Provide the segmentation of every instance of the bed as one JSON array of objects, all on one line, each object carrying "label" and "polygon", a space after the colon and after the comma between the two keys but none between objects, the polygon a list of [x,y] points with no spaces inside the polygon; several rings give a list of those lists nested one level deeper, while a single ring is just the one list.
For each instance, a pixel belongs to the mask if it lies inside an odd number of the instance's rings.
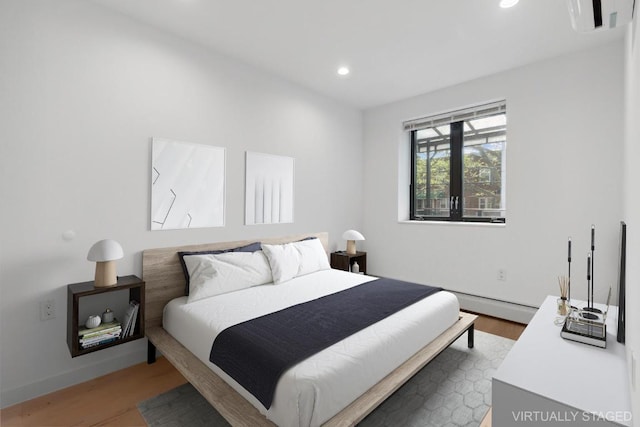
[{"label": "bed", "polygon": [[[177,253],[183,251],[221,250],[243,246],[258,241],[268,244],[280,244],[299,241],[310,236],[318,238],[326,251],[328,240],[327,232],[303,235],[148,250],[143,252],[143,278],[146,283],[145,314],[145,333],[149,341],[149,363],[154,361],[156,347],[232,425],[355,425],[440,352],[468,330],[468,346],[473,347],[473,329],[474,315],[460,312],[456,297],[445,291],[438,292],[339,342],[287,370],[278,383],[272,405],[268,409],[223,371],[208,360],[211,344],[221,330],[250,318],[318,297],[320,288],[327,287],[323,292],[329,293],[377,279],[335,270],[324,270],[301,276],[276,286],[270,284],[237,291],[186,304],[184,276]],[[376,357],[385,348],[385,358]]]}]

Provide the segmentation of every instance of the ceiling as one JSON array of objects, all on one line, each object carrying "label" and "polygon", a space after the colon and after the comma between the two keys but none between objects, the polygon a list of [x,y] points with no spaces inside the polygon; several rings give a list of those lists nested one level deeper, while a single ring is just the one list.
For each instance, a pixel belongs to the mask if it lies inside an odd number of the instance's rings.
[{"label": "ceiling", "polygon": [[[613,30],[585,33],[573,32],[565,0],[522,0],[512,9],[500,9],[497,0],[178,0],[93,0],[93,1],[267,71],[358,108],[364,109],[384,104],[530,63],[607,43],[623,37],[624,27]],[[336,69],[342,65],[348,66],[352,72],[346,77],[337,76]]]}]

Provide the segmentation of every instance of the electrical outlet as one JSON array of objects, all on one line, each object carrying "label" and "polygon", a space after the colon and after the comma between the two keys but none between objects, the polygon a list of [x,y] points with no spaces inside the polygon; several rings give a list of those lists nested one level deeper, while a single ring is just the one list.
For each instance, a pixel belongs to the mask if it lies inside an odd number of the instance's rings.
[{"label": "electrical outlet", "polygon": [[54,300],[45,300],[40,302],[40,315],[41,321],[49,320],[55,318],[55,305]]},{"label": "electrical outlet", "polygon": [[506,281],[506,269],[499,269],[497,273],[497,280],[502,281]]}]

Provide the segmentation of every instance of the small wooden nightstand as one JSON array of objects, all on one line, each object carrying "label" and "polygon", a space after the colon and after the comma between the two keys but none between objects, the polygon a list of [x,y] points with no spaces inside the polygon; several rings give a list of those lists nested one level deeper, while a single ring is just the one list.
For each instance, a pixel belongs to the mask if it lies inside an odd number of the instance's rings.
[{"label": "small wooden nightstand", "polygon": [[331,261],[330,263],[332,268],[347,271],[352,271],[352,267],[355,261],[359,266],[359,272],[365,274],[367,269],[366,260],[366,252],[357,252],[354,254],[349,254],[343,251],[331,253]]},{"label": "small wooden nightstand", "polygon": [[[67,286],[68,291],[67,312],[67,342],[72,357],[78,356],[145,337],[144,336],[144,330],[145,282],[136,276],[130,275],[117,278],[117,285],[106,287],[95,287],[93,281],[71,284]],[[135,301],[139,303],[138,311],[132,335],[126,337],[122,337],[111,342],[94,346],[89,348],[81,348],[78,333],[80,327],[79,310],[80,302],[81,298],[102,294],[128,290],[128,301]],[[121,322],[124,322],[124,313],[117,313],[116,316]]]}]

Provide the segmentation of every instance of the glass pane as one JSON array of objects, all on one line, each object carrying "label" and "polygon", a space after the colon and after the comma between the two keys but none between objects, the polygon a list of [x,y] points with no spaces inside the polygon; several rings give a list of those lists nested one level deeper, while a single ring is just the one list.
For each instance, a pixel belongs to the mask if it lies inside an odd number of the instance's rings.
[{"label": "glass pane", "polygon": [[470,120],[469,123],[473,128],[479,131],[484,130],[490,128],[504,128],[506,125],[506,115],[504,114],[497,115]]},{"label": "glass pane", "polygon": [[416,139],[419,140],[436,137],[439,135],[434,128],[426,128],[428,129],[423,129],[416,131]]},{"label": "glass pane", "polygon": [[[414,192],[415,217],[449,217],[450,181],[450,159],[451,153],[449,137],[437,136],[416,141],[415,175],[414,180],[415,185]],[[432,128],[423,130],[430,130],[435,132]]]},{"label": "glass pane", "polygon": [[506,177],[505,173],[506,163],[506,115],[502,114],[469,121],[470,126],[464,128],[463,167],[463,188],[464,206],[463,217],[500,218],[505,218],[505,205]]}]

